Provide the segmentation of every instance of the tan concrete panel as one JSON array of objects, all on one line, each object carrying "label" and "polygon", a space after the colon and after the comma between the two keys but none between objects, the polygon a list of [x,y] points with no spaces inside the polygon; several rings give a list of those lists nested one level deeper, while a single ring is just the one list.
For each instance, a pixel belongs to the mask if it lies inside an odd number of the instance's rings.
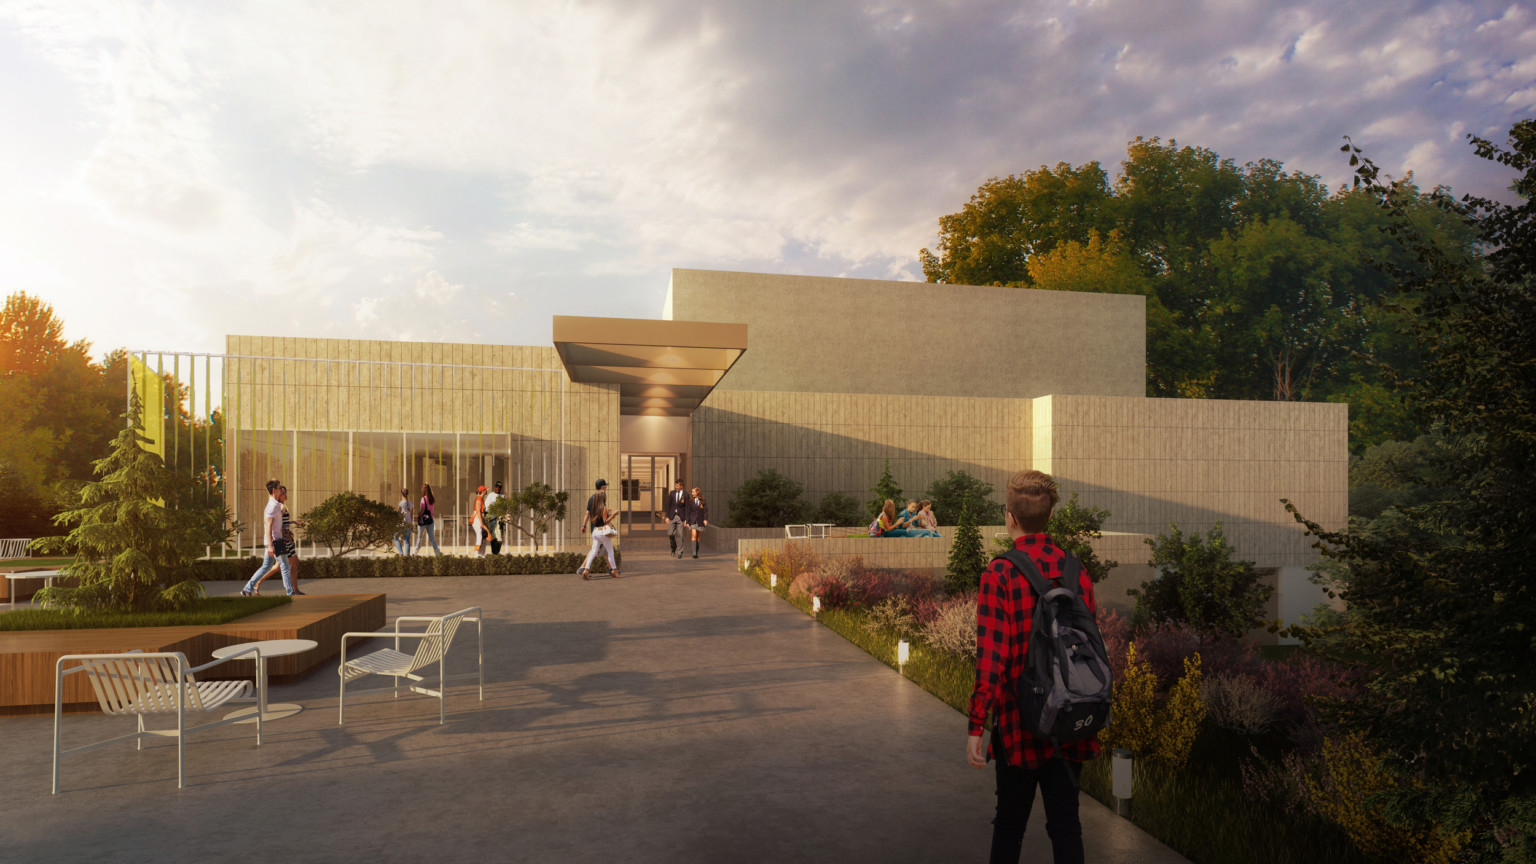
[{"label": "tan concrete panel", "polygon": [[[917,395],[961,395],[1023,397],[1062,392],[1140,394],[1144,392],[1144,298],[1130,296],[940,285],[918,290],[908,283],[688,270],[673,271],[674,319],[748,324],[749,349],[721,383],[721,388],[785,392],[900,392]],[[953,345],[974,341],[978,320],[1003,332],[1029,328],[1042,336],[1007,352],[954,352]],[[1098,350],[1069,365],[1056,360],[1085,330],[1109,335]],[[890,375],[889,345],[902,345],[926,360],[898,377]],[[869,295],[901,291],[904,303],[872,307]],[[850,333],[845,323],[856,320],[863,325]]]}]

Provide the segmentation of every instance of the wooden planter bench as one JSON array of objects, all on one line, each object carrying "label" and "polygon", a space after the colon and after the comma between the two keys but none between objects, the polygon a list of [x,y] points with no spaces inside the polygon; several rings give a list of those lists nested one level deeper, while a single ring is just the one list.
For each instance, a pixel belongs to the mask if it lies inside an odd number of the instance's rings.
[{"label": "wooden planter bench", "polygon": [[[118,653],[138,649],[148,652],[182,651],[194,666],[210,661],[214,650],[237,643],[276,639],[313,639],[319,647],[301,654],[271,659],[268,664],[270,682],[288,683],[339,654],[342,633],[381,629],[385,621],[386,594],[374,594],[296,596],[291,603],[220,625],[0,632],[0,715],[46,713],[53,711],[55,668],[58,658],[68,654]],[[99,711],[99,704],[83,675],[66,680],[64,700],[67,711]],[[253,661],[230,662],[227,673],[230,677],[254,676]]]}]

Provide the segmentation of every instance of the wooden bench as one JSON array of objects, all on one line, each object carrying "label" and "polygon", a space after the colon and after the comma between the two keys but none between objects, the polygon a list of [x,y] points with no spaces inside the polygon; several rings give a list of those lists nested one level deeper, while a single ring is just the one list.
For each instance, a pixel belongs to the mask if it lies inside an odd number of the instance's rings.
[{"label": "wooden bench", "polygon": [[[301,654],[271,659],[268,664],[270,681],[286,684],[339,654],[341,635],[346,632],[381,629],[385,620],[386,594],[380,594],[312,595],[297,597],[290,603],[221,625],[0,632],[0,715],[48,713],[53,707],[55,665],[59,657],[70,654],[120,653],[138,649],[147,652],[183,652],[194,666],[211,661],[213,650],[237,643],[276,639],[313,639],[319,647]],[[66,682],[65,702],[67,711],[97,711],[100,707],[84,676],[78,676]],[[253,660],[229,663],[228,676],[251,678],[255,673]]]}]

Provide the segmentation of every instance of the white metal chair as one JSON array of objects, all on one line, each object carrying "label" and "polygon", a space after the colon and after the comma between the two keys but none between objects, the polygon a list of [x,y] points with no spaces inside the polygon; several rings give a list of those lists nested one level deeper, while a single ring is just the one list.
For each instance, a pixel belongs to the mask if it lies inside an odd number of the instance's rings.
[{"label": "white metal chair", "polygon": [[[188,728],[185,714],[211,711],[233,701],[248,701],[256,698],[254,681],[196,681],[195,674],[257,651],[253,648],[190,669],[183,652],[146,653],[138,650],[120,654],[66,655],[57,660],[56,673],[52,792],[58,793],[61,757],[81,753],[124,740],[135,739],[141,751],[145,735],[177,738],[178,788],[184,788],[184,754],[186,733],[247,719],[238,715]],[[109,715],[129,714],[137,716],[138,730],[134,733],[62,751],[63,678],[78,673],[86,674],[103,712]],[[144,722],[145,715],[175,714],[176,729],[146,730]],[[257,718],[257,744],[261,739],[261,721]],[[79,663],[66,671],[65,665],[70,662]]]},{"label": "white metal chair", "polygon": [[[482,611],[479,607],[472,607],[442,616],[403,616],[396,619],[394,631],[344,633],[341,642],[341,656],[339,668],[340,690],[338,725],[344,724],[346,686],[348,682],[370,675],[388,675],[394,678],[394,695],[398,699],[400,678],[415,682],[408,688],[414,692],[437,697],[440,702],[440,724],[445,723],[445,683],[450,677],[459,678],[465,675],[447,676],[445,672],[446,657],[459,625],[465,621],[475,621],[477,633],[477,673],[480,702],[484,699]],[[352,660],[347,659],[348,639],[393,637],[395,647],[382,649]],[[427,678],[417,673],[433,664],[437,665],[438,689],[434,690],[423,685]],[[407,632],[400,629],[403,622],[426,622],[428,626],[424,632]],[[410,654],[399,651],[401,639],[419,639],[415,652]]]}]

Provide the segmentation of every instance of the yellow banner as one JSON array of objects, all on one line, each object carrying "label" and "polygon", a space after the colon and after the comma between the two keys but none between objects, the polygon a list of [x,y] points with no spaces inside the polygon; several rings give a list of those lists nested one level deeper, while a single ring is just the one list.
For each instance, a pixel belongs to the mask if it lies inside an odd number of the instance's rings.
[{"label": "yellow banner", "polygon": [[142,421],[141,432],[148,441],[142,445],[144,449],[165,459],[164,383],[160,375],[136,357],[130,356],[130,374],[133,387],[142,407]]}]

